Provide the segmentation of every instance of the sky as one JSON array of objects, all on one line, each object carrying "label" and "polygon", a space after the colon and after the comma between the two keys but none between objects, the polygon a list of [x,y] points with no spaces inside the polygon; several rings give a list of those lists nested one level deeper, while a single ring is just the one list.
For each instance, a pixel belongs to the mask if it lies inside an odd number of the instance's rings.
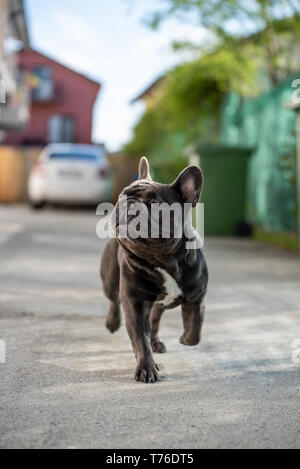
[{"label": "sky", "polygon": [[100,82],[103,86],[95,107],[93,131],[93,139],[95,143],[104,142],[109,151],[117,151],[131,138],[133,128],[144,108],[142,102],[131,106],[130,101],[142,91],[158,77],[179,62],[183,58],[173,52],[170,46],[172,39],[193,40],[200,43],[207,33],[202,28],[181,23],[174,19],[166,21],[158,31],[151,31],[143,21],[148,12],[153,10],[163,0],[26,0],[26,5],[32,47]]}]

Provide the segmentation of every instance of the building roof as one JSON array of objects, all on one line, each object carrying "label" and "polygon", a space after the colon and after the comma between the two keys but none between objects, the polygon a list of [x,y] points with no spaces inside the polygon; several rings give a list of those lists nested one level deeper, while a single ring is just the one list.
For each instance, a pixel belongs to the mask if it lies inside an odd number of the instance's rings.
[{"label": "building roof", "polygon": [[43,53],[36,50],[36,49],[31,48],[27,50],[22,51],[30,54],[30,52],[34,53],[34,54],[46,59],[55,64],[78,76],[82,78],[90,83],[94,85],[98,88],[98,91],[101,87],[101,83],[97,82],[97,81],[90,78],[84,74],[81,73],[63,64]]},{"label": "building roof", "polygon": [[131,101],[131,104],[135,104],[137,102],[146,98],[152,93],[154,89],[158,87],[158,85],[162,82],[165,77],[163,76],[161,76],[158,78],[153,82],[141,93]]},{"label": "building roof", "polygon": [[28,30],[27,25],[27,21],[26,14],[24,6],[24,0],[9,0],[8,5],[9,10],[9,14],[14,33],[16,38],[22,41],[24,48],[30,47],[30,42]]}]

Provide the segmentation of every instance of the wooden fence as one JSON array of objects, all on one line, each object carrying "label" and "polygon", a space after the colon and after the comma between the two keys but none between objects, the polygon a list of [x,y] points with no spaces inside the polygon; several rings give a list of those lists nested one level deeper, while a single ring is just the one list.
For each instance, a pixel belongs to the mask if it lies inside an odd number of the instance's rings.
[{"label": "wooden fence", "polygon": [[130,184],[137,178],[138,172],[139,159],[130,157],[125,154],[121,152],[113,153],[108,155],[109,162],[113,171],[114,187],[113,200],[114,204],[117,200],[120,193],[124,188]]},{"label": "wooden fence", "polygon": [[27,182],[30,171],[33,165],[37,159],[41,151],[41,147],[26,147],[0,146],[0,203],[13,203],[25,201],[27,200]]}]

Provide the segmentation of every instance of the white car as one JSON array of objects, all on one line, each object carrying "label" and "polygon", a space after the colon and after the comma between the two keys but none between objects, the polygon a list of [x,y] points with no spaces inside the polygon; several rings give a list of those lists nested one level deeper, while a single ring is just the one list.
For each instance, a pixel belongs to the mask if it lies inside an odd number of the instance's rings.
[{"label": "white car", "polygon": [[29,201],[34,208],[40,208],[47,202],[91,204],[98,203],[111,200],[112,192],[112,176],[108,161],[104,150],[101,146],[72,144],[51,144],[43,150],[37,162],[31,171],[28,183],[28,189]]}]

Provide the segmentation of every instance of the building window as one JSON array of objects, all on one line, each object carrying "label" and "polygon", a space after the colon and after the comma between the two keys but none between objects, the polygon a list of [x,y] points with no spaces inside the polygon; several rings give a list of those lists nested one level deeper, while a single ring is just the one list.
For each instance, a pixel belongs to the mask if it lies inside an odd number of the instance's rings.
[{"label": "building window", "polygon": [[33,69],[32,84],[32,99],[39,101],[47,101],[52,99],[54,94],[53,77],[53,70],[49,67],[36,67]]},{"label": "building window", "polygon": [[48,143],[70,143],[74,142],[75,136],[75,119],[72,117],[58,115],[54,115],[49,119],[48,126]]}]

